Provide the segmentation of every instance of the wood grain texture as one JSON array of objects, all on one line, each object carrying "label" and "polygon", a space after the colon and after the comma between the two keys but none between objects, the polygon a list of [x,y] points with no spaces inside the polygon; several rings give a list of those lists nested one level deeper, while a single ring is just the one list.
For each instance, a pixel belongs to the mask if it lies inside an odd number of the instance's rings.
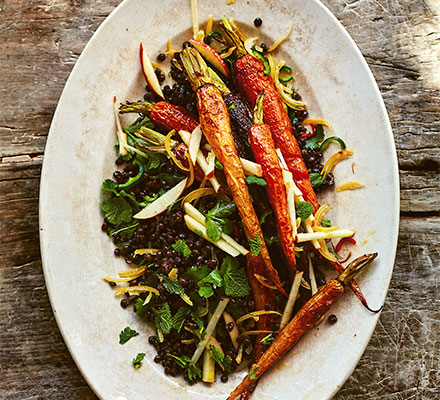
[{"label": "wood grain texture", "polygon": [[[335,398],[339,400],[358,399],[400,400],[433,399],[438,397],[440,384],[440,292],[438,276],[440,264],[439,240],[440,234],[440,117],[440,4],[434,0],[328,0],[324,2],[347,29],[360,48],[371,68],[381,90],[390,116],[399,158],[402,214],[396,265],[384,309],[370,343],[357,368]],[[83,48],[97,27],[119,2],[115,0],[0,0],[0,209],[0,398],[17,399],[66,399],[83,400],[96,398],[76,368],[63,342],[50,307],[42,273],[38,237],[38,195],[42,156],[51,119],[66,79]]]}]

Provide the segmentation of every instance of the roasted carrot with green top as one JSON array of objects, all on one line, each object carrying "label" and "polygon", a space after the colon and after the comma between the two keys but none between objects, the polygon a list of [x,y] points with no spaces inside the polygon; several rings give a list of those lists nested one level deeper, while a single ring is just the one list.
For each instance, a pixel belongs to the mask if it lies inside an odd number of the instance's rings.
[{"label": "roasted carrot with green top", "polygon": [[264,122],[270,127],[272,135],[276,145],[281,151],[289,169],[292,173],[295,182],[303,194],[305,200],[311,203],[316,211],[319,207],[316,195],[312,187],[308,171],[306,166],[303,160],[301,151],[297,142],[293,134],[292,126],[284,105],[276,89],[272,78],[269,74],[265,74],[265,67],[262,61],[247,53],[241,41],[231,26],[226,18],[222,19],[226,33],[236,48],[235,53],[237,59],[234,64],[234,74],[236,85],[240,92],[248,101],[253,108],[257,98],[263,90],[265,94],[263,102],[264,118]]},{"label": "roasted carrot with green top", "polygon": [[149,116],[152,122],[167,130],[175,129],[176,131],[183,130],[191,132],[197,127],[199,123],[196,117],[185,108],[163,101],[154,104],[146,101],[140,102],[122,104],[120,108],[120,113],[130,113],[132,112],[141,113]]},{"label": "roasted carrot with green top", "polygon": [[221,92],[219,88],[224,92],[229,92],[229,90],[220,79],[209,70],[205,62],[196,50],[187,48],[182,51],[181,58],[187,74],[196,93],[201,128],[208,142],[212,148],[217,158],[223,166],[223,170],[229,188],[241,218],[245,232],[249,241],[259,244],[258,254],[253,255],[262,258],[266,269],[264,277],[275,285],[283,294],[287,294],[282,286],[277,270],[272,265],[259,221],[252,204],[252,200],[246,183],[243,168],[232,136],[229,113]]},{"label": "roasted carrot with green top", "polygon": [[254,389],[256,381],[270,368],[286,354],[310,328],[312,328],[327,311],[330,307],[343,293],[346,287],[353,278],[354,275],[360,271],[368,264],[377,257],[377,253],[374,253],[362,256],[353,261],[336,279],[330,281],[315,294],[298,312],[289,323],[278,335],[275,340],[264,354],[260,358],[257,362],[253,364],[248,375],[236,389],[229,395],[228,400],[235,400],[239,395],[241,399],[249,397],[252,392],[251,388]]},{"label": "roasted carrot with green top", "polygon": [[272,138],[270,127],[263,123],[262,108],[262,104],[264,100],[264,92],[258,98],[256,104],[254,118],[254,124],[249,131],[250,144],[255,156],[256,162],[261,165],[264,178],[267,184],[266,191],[276,217],[281,245],[288,261],[291,273],[295,270],[296,266],[295,246],[294,245],[295,240],[294,233],[288,209],[286,189],[284,184],[282,172],[277,156],[274,142]]}]

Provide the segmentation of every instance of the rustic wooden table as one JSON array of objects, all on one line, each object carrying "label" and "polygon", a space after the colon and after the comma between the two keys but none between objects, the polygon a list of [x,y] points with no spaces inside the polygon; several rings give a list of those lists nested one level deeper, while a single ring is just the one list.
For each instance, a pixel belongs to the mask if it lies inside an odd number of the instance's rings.
[{"label": "rustic wooden table", "polygon": [[[399,159],[401,191],[401,223],[396,264],[388,296],[376,330],[356,370],[335,399],[432,399],[440,397],[440,312],[439,284],[440,184],[440,1],[433,0],[325,0],[326,4],[352,35],[370,65],[384,97],[393,128]],[[38,199],[39,181],[45,143],[51,119],[67,77],[86,43],[98,26],[120,1],[113,0],[0,0],[0,292],[0,399],[92,399],[96,398],[78,371],[63,342],[49,303],[40,261],[38,229]]]}]

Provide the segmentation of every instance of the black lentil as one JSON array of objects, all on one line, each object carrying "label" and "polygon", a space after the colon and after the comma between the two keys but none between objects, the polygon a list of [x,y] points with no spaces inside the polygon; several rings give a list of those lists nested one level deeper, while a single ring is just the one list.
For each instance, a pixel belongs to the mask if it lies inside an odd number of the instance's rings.
[{"label": "black lentil", "polygon": [[258,17],[254,19],[254,24],[256,27],[260,27],[261,26],[263,22],[261,18],[259,17]]},{"label": "black lentil", "polygon": [[161,62],[162,62],[166,59],[166,55],[163,53],[159,53],[157,57],[157,60]]},{"label": "black lentil", "polygon": [[337,316],[333,314],[328,317],[328,322],[333,325],[334,324],[337,322]]}]

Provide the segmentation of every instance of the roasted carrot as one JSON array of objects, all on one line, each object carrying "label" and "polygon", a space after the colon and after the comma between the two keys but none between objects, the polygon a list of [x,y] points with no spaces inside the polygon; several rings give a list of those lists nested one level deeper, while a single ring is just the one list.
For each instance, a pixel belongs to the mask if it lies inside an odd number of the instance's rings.
[{"label": "roasted carrot", "polygon": [[253,108],[258,96],[263,90],[265,94],[263,102],[264,116],[264,122],[270,127],[272,135],[276,145],[281,151],[289,169],[292,172],[295,182],[302,192],[305,200],[311,203],[316,211],[319,207],[316,195],[312,187],[308,171],[306,166],[303,160],[301,151],[297,142],[293,134],[292,126],[284,105],[276,89],[271,76],[265,74],[265,67],[262,61],[247,53],[243,46],[243,44],[225,18],[223,18],[225,31],[236,47],[235,54],[238,58],[234,64],[234,74],[236,85],[240,92],[247,100]]},{"label": "roasted carrot", "polygon": [[262,123],[263,119],[262,112],[262,103],[264,100],[264,93],[262,93],[257,100],[255,109],[254,124],[249,131],[250,144],[255,156],[256,162],[262,166],[263,176],[267,183],[266,191],[276,217],[281,245],[288,261],[291,273],[295,270],[296,266],[295,246],[294,245],[295,239],[294,232],[288,210],[286,189],[283,180],[282,171],[277,156],[274,142],[272,138],[270,127],[266,124]]},{"label": "roasted carrot", "polygon": [[263,276],[272,283],[284,294],[286,293],[282,286],[277,270],[272,265],[258,218],[253,207],[251,197],[245,179],[243,168],[232,136],[229,113],[221,92],[218,88],[219,87],[225,92],[229,91],[225,85],[218,79],[213,78],[204,61],[196,50],[187,48],[181,52],[181,57],[184,67],[196,93],[198,109],[201,127],[205,137],[212,148],[217,158],[223,166],[223,170],[229,188],[241,218],[245,232],[250,241],[258,237],[260,244],[259,255],[262,259],[266,268],[266,272]]},{"label": "roasted carrot", "polygon": [[374,253],[362,256],[353,261],[336,279],[330,281],[307,302],[298,312],[289,323],[278,335],[275,340],[264,354],[260,357],[259,361],[253,364],[248,375],[236,389],[229,395],[228,400],[233,400],[244,394],[249,397],[251,391],[250,388],[255,386],[256,381],[270,368],[286,354],[310,328],[312,328],[327,311],[330,307],[343,293],[347,284],[352,280],[354,275],[364,268],[368,264],[377,257],[377,253]]},{"label": "roasted carrot", "polygon": [[153,123],[154,123],[165,129],[170,130],[175,129],[176,131],[183,130],[191,132],[199,125],[196,117],[185,108],[163,101],[154,104],[146,101],[143,102],[129,103],[121,105],[120,112],[123,113],[137,112],[149,116]]}]

